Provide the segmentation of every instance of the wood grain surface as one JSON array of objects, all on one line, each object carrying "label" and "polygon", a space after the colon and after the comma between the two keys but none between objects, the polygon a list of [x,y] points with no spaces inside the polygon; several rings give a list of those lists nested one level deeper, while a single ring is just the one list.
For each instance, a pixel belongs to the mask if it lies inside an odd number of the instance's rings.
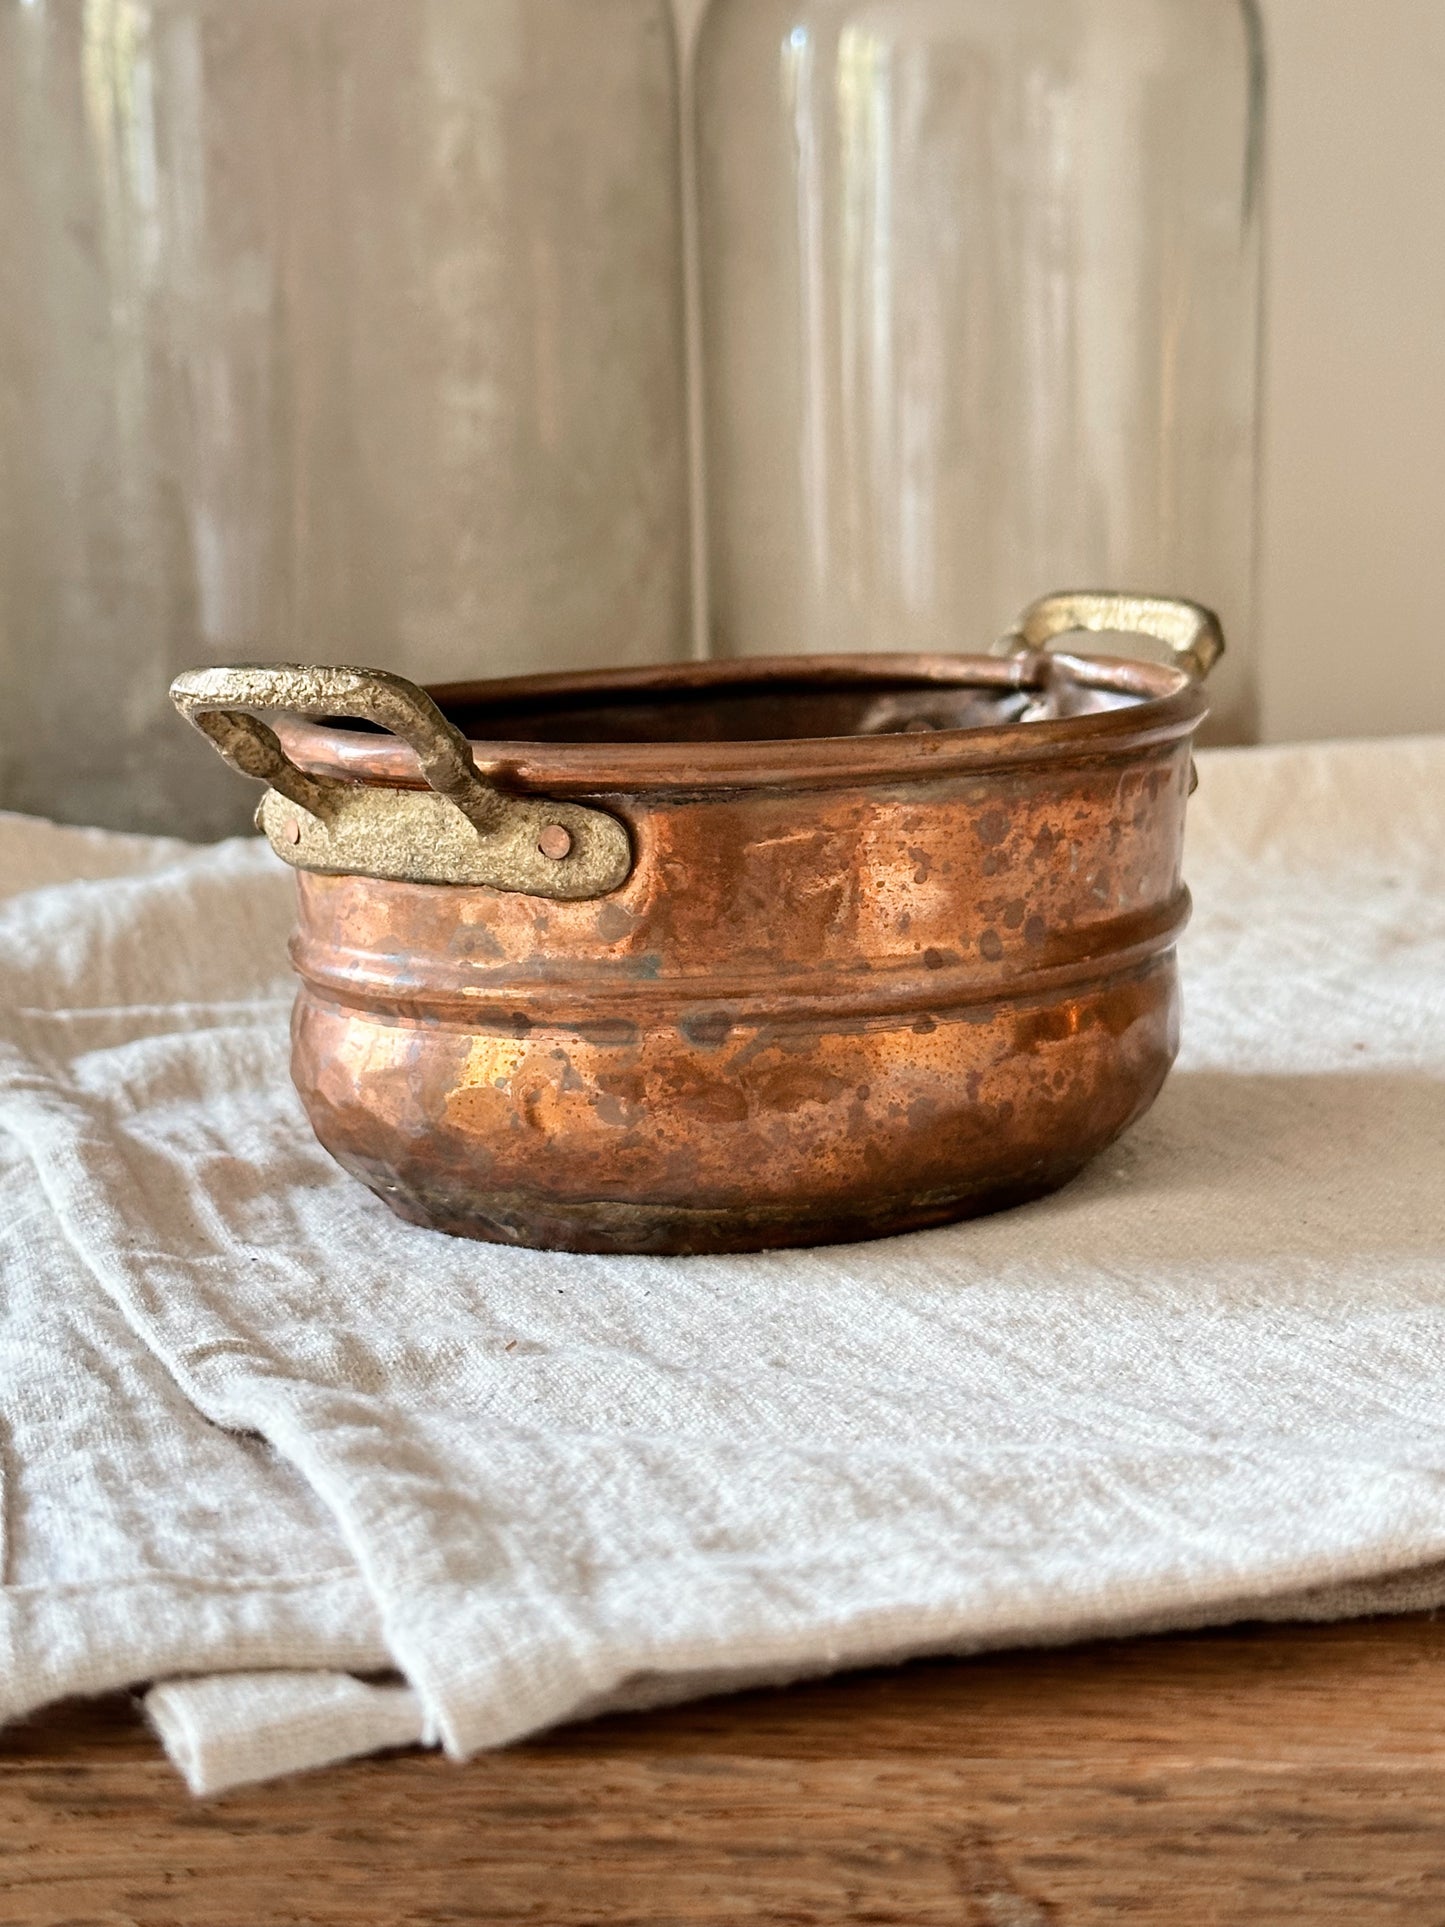
[{"label": "wood grain surface", "polygon": [[578,1727],[459,1767],[427,1754],[393,1755],[202,1803],[187,1797],[125,1700],[62,1709],[0,1737],[0,1921],[40,1927],[376,1927],[485,1922],[691,1927],[695,1923],[869,1923],[871,1927],[1098,1927],[1111,1922],[1252,1927],[1318,1922],[1445,1927],[1445,1626],[1421,1618],[1324,1628],[1252,1630],[926,1665]]}]

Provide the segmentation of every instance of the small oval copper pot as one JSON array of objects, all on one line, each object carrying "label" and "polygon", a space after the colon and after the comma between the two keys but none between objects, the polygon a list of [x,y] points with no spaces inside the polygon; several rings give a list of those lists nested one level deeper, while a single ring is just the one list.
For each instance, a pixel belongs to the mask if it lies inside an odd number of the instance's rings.
[{"label": "small oval copper pot", "polygon": [[[322,1145],[407,1220],[480,1239],[584,1251],[698,1253],[862,1239],[931,1226],[1040,1196],[1068,1180],[1151,1105],[1177,1051],[1176,941],[1189,913],[1180,857],[1194,732],[1207,709],[1201,681],[1222,645],[1208,612],[1165,600],[1072,595],[1035,605],[995,657],[887,657],[749,661],[451,686],[426,695],[377,672],[279,668],[201,671],[177,680],[173,698],[237,766],[270,782],[258,820],[299,880],[293,1077]],[[1048,653],[1050,639],[1080,629],[1146,633],[1168,642],[1169,664]]]}]

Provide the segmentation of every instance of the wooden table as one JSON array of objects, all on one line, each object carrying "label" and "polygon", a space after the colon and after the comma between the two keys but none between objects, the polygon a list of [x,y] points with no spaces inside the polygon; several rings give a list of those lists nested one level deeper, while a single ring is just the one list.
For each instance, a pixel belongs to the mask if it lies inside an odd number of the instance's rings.
[{"label": "wooden table", "polygon": [[1249,1630],[909,1668],[577,1727],[458,1768],[430,1755],[394,1755],[203,1803],[188,1798],[125,1701],[62,1709],[0,1739],[0,1921],[43,1927],[379,1927],[481,1922],[612,1923],[657,1927],[707,1922],[870,1923],[874,1927],[1099,1927],[1115,1923],[1445,1927],[1445,1624],[1419,1618],[1321,1629]]}]

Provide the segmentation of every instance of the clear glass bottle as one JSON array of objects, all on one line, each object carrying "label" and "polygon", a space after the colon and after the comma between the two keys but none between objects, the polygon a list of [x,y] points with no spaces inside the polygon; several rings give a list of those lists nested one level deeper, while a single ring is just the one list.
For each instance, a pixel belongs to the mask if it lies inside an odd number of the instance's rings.
[{"label": "clear glass bottle", "polygon": [[210,660],[361,661],[424,679],[668,658],[691,652],[676,49],[664,0],[0,0],[0,806],[131,827],[203,835],[243,826],[246,800],[164,697],[171,673]]},{"label": "clear glass bottle", "polygon": [[1253,0],[711,0],[697,50],[696,123],[712,650],[720,654],[978,647],[1006,629],[1025,602],[1056,587],[1157,588],[1218,607],[1232,644],[1216,683],[1215,737],[1247,739],[1254,725],[1250,649],[1255,522],[1262,40]]}]

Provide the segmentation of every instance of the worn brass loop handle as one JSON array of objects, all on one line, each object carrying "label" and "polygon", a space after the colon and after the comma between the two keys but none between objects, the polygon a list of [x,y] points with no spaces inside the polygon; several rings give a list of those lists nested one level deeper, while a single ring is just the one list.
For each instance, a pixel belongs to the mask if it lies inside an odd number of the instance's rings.
[{"label": "worn brass loop handle", "polygon": [[290,761],[275,734],[252,711],[280,711],[315,719],[333,717],[363,720],[388,730],[411,746],[431,787],[456,805],[480,832],[493,828],[502,809],[501,799],[477,775],[468,743],[420,688],[386,671],[277,664],[200,669],[179,676],[171,686],[171,699],[181,713],[210,738],[223,757],[243,774],[264,780],[303,809],[324,814],[326,786],[305,775]]},{"label": "worn brass loop handle", "polygon": [[1013,631],[995,644],[992,654],[1007,655],[1044,649],[1060,636],[1077,633],[1115,633],[1148,637],[1168,646],[1176,667],[1203,681],[1226,651],[1219,618],[1204,606],[1184,599],[1089,591],[1053,593],[1026,608]]},{"label": "worn brass loop handle", "polygon": [[[419,687],[387,671],[278,664],[203,668],[178,676],[169,690],[173,703],[239,772],[268,784],[256,820],[278,854],[294,867],[330,874],[359,874],[399,881],[482,884],[503,890],[563,899],[591,898],[617,888],[632,868],[631,842],[625,826],[604,812],[568,803],[506,795],[480,777],[468,742]],[[412,749],[429,789],[417,792],[311,775],[298,768],[258,712],[281,712],[314,719],[345,718],[367,721],[396,735]]]}]

